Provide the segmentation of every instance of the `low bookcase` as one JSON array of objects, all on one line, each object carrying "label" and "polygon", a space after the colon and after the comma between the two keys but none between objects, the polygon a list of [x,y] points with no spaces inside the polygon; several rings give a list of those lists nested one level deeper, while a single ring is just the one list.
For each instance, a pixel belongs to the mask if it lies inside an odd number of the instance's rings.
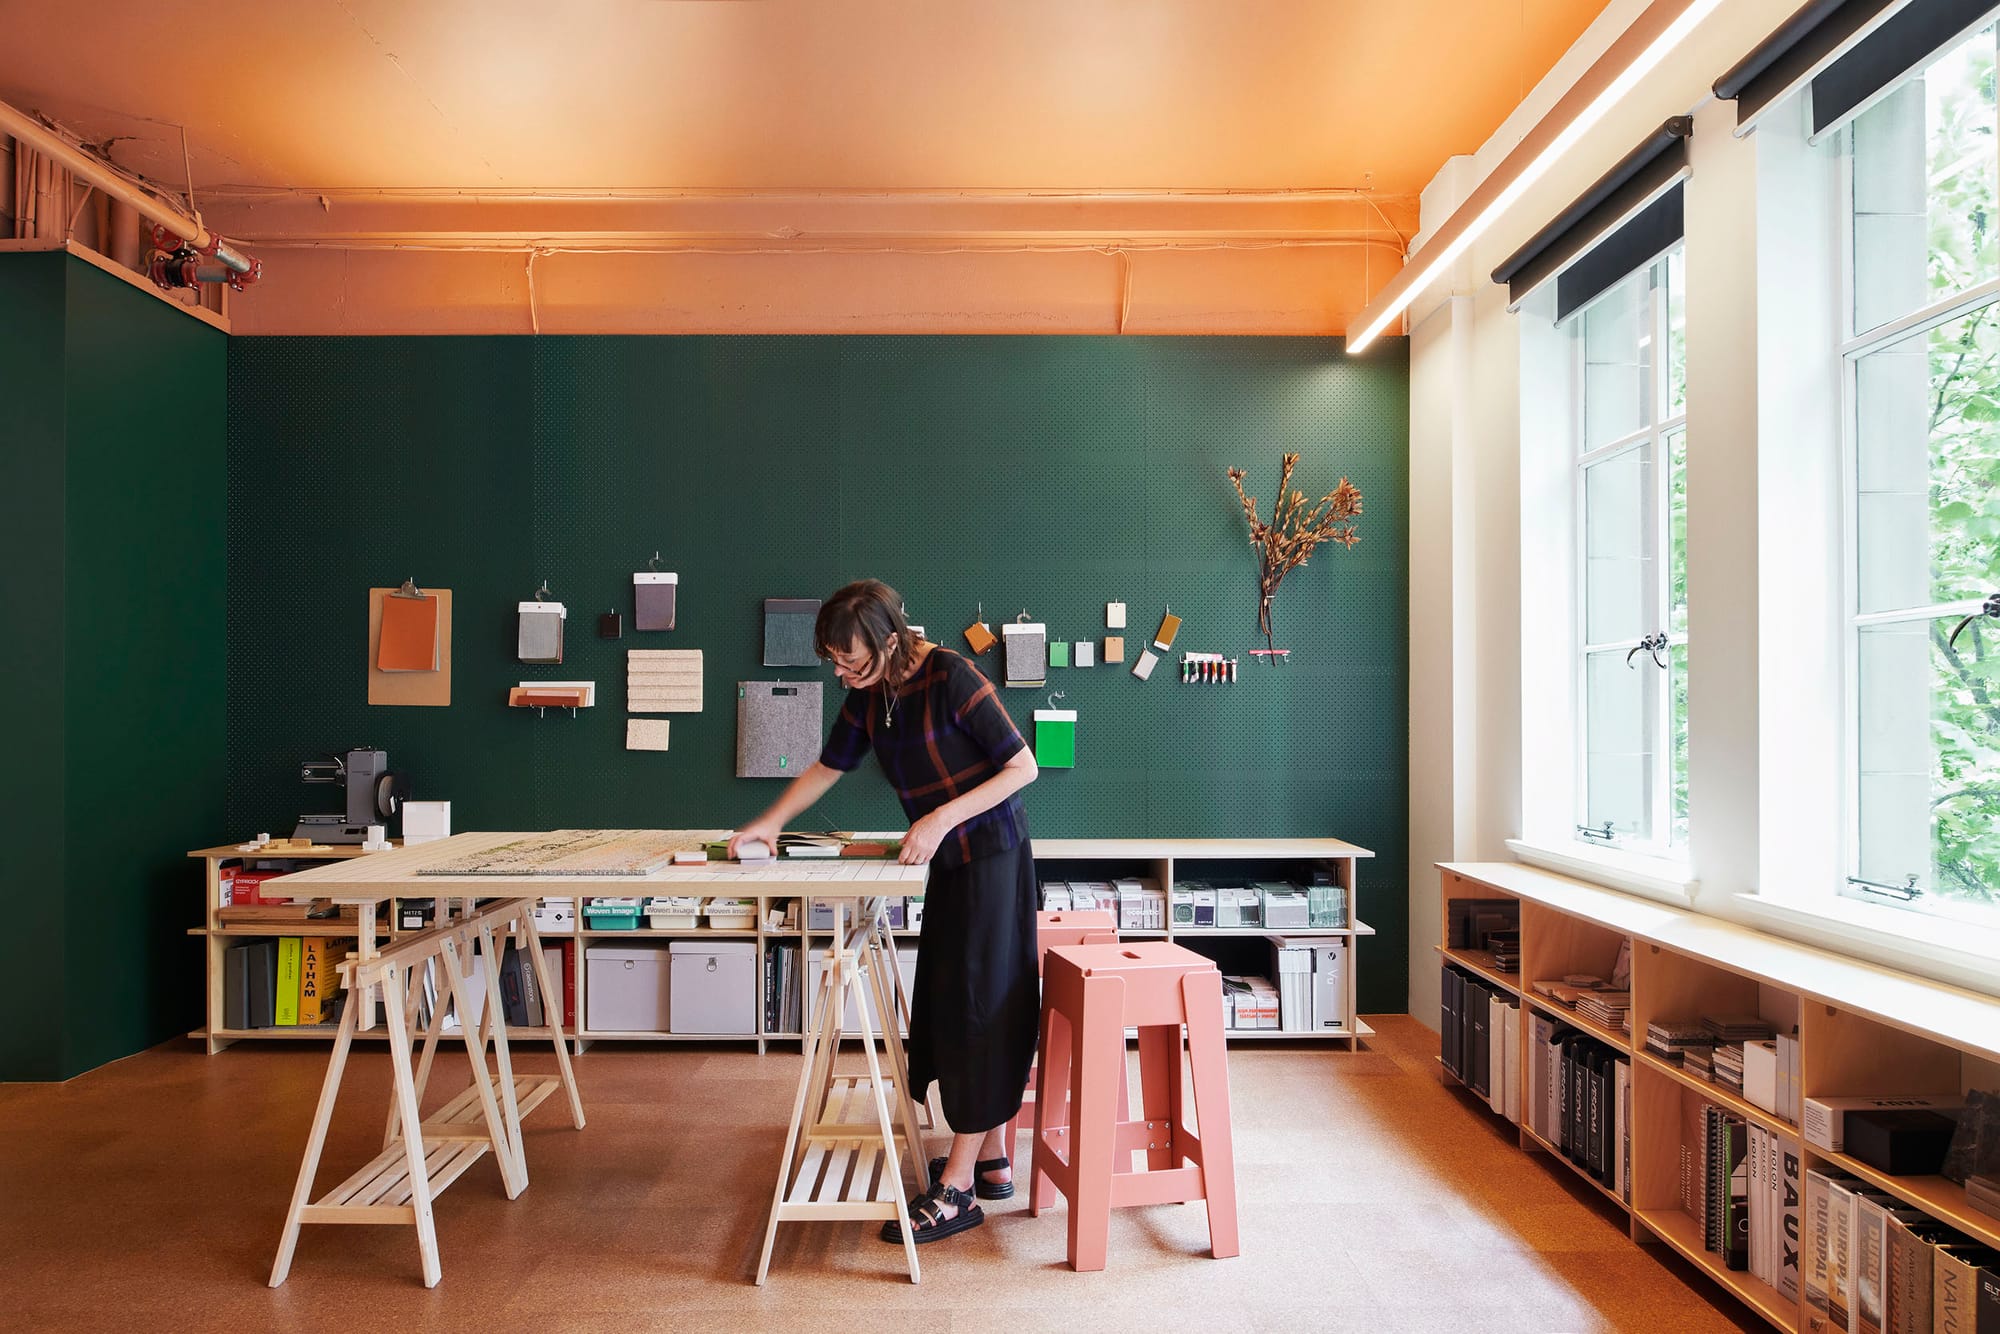
[{"label": "low bookcase", "polygon": [[[1969,1088],[2000,1088],[2000,999],[1925,980],[1693,912],[1665,906],[1516,863],[1440,863],[1442,933],[1435,946],[1443,966],[1521,1008],[1520,1050],[1507,1055],[1525,1070],[1533,1056],[1529,1016],[1543,1014],[1594,1040],[1629,1065],[1628,1171],[1614,1188],[1525,1123],[1511,1123],[1521,1148],[1579,1176],[1617,1212],[1635,1243],[1670,1246],[1780,1330],[1808,1329],[1803,1265],[1795,1289],[1763,1280],[1707,1248],[1699,1222],[1683,1209],[1683,1175],[1710,1108],[1748,1128],[1804,1181],[1808,1171],[1847,1173],[1991,1247],[2000,1248],[2000,1220],[1970,1207],[1963,1188],[1939,1176],[1894,1176],[1806,1141],[1799,1126],[1802,1099],[1847,1096],[1955,1095]],[[1796,1040],[1796,1077],[1773,1111],[1646,1049],[1647,1026],[1715,1015],[1759,1016]],[[1535,990],[1534,982],[1580,973],[1609,978],[1622,950],[1629,959],[1629,1031],[1595,1022]],[[1452,900],[1493,901],[1519,912],[1519,971],[1502,972],[1491,953],[1452,939]],[[1456,1085],[1455,1060],[1440,1052],[1440,1077]],[[1482,1115],[1500,1116],[1484,1098],[1474,1105]]]},{"label": "low bookcase", "polygon": [[[594,930],[583,919],[581,902],[569,931],[542,930],[543,944],[565,949],[565,1028],[578,1052],[596,1041],[753,1042],[761,1053],[771,1041],[802,1042],[798,1027],[769,1022],[774,960],[780,950],[791,950],[789,979],[803,988],[811,982],[811,957],[829,945],[828,932],[811,928],[806,904],[800,901],[788,927],[770,927],[768,910],[780,899],[765,897],[752,927]],[[1126,934],[1170,939],[1217,959],[1224,971],[1269,969],[1269,937],[1280,936],[1346,940],[1345,1025],[1333,1031],[1234,1030],[1233,1039],[1331,1040],[1352,1049],[1373,1031],[1355,1013],[1358,941],[1374,932],[1356,915],[1357,863],[1372,853],[1337,839],[1036,839],[1033,848],[1040,879],[1112,880],[1137,876],[1169,886],[1180,880],[1222,876],[1307,882],[1314,871],[1326,872],[1343,891],[1345,921],[1337,929],[1174,928]],[[757,1030],[754,1034],[675,1033],[666,1029],[594,1029],[589,1024],[587,956],[593,945],[644,945],[664,950],[675,940],[754,941]],[[234,1028],[225,1023],[225,957],[229,948],[249,938],[353,935],[353,923],[223,926],[219,915],[222,878],[245,859],[287,861],[297,870],[324,860],[366,855],[356,848],[338,847],[260,857],[230,845],[196,850],[188,855],[205,865],[202,925],[189,929],[204,947],[207,1024],[189,1036],[204,1043],[211,1054],[244,1039],[331,1039],[335,1025]],[[547,1039],[549,1029],[509,1026],[510,1037]],[[913,953],[921,932],[896,930],[900,950]],[[379,935],[384,944],[401,934],[392,915]],[[812,1001],[805,991],[787,1013],[800,1014]],[[380,1027],[357,1035],[365,1041],[386,1036]],[[606,894],[619,893],[616,882],[605,883]]]}]

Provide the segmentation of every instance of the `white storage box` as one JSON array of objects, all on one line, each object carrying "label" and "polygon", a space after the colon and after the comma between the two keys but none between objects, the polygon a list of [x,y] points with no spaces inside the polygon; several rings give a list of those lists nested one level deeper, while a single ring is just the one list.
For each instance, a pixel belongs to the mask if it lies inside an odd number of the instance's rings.
[{"label": "white storage box", "polygon": [[701,898],[693,896],[667,896],[650,898],[645,909],[649,927],[654,930],[695,929],[701,908]]},{"label": "white storage box", "polygon": [[756,941],[677,940],[670,943],[670,1009],[673,1034],[737,1034],[754,1037],[756,1030]]},{"label": "white storage box", "polygon": [[544,934],[573,934],[575,930],[575,900],[570,897],[542,899],[533,910],[534,923],[538,931]]},{"label": "white storage box", "polygon": [[756,928],[756,900],[736,897],[712,897],[705,901],[702,911],[710,928],[747,930]]},{"label": "white storage box", "polygon": [[586,1029],[604,1032],[669,1032],[668,950],[660,945],[633,944],[586,946]]}]

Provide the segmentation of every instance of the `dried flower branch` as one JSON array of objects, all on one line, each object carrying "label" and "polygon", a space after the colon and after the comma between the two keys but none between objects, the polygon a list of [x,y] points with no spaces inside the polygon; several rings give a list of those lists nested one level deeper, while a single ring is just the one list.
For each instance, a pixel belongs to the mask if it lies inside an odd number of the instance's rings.
[{"label": "dried flower branch", "polygon": [[1362,493],[1345,477],[1308,510],[1303,492],[1291,488],[1291,478],[1301,454],[1283,453],[1277,501],[1273,505],[1269,524],[1259,519],[1257,498],[1247,495],[1242,484],[1247,472],[1234,466],[1228,469],[1249,525],[1250,542],[1259,552],[1259,630],[1266,635],[1267,649],[1273,647],[1271,603],[1287,572],[1305,565],[1313,550],[1323,542],[1335,542],[1350,550],[1359,540],[1353,520],[1362,512]]}]

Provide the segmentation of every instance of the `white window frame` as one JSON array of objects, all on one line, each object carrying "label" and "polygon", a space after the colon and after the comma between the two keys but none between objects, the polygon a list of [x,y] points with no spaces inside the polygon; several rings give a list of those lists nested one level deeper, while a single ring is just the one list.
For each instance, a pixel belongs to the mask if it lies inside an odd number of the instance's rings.
[{"label": "white window frame", "polygon": [[1959,921],[1989,929],[2000,925],[1995,912],[1927,893],[1924,907],[1861,881],[1861,652],[1863,631],[1871,626],[1924,623],[1978,612],[1984,599],[1977,597],[1876,612],[1861,612],[1859,515],[1860,413],[1858,367],[1866,357],[2000,301],[2000,274],[1865,330],[1855,330],[1854,126],[1852,121],[1837,132],[1834,207],[1838,228],[1836,288],[1841,337],[1837,350],[1841,394],[1839,454],[1841,545],[1837,573],[1842,609],[1843,716],[1842,745],[1841,878],[1830,888],[1836,901],[1874,905],[1938,922]]},{"label": "white window frame", "polygon": [[[1687,432],[1685,401],[1677,414],[1662,419],[1659,412],[1670,404],[1668,257],[1674,255],[1685,268],[1685,244],[1679,242],[1647,264],[1649,333],[1654,351],[1649,384],[1651,424],[1600,446],[1574,453],[1571,466],[1573,528],[1571,649],[1575,842],[1585,847],[1618,850],[1656,858],[1684,858],[1685,843],[1675,839],[1671,668],[1665,669],[1653,709],[1656,744],[1652,760],[1651,838],[1589,837],[1589,663],[1593,654],[1639,650],[1640,639],[1593,642],[1588,639],[1588,468],[1651,444],[1655,544],[1654,589],[1660,624],[1641,635],[1666,634],[1668,663],[1675,649],[1687,646],[1687,631],[1672,628],[1671,438]],[[1563,321],[1560,332],[1569,340],[1571,438],[1580,444],[1587,439],[1587,370],[1583,322],[1591,306],[1587,304]],[[1633,657],[1633,670],[1663,670]]]}]

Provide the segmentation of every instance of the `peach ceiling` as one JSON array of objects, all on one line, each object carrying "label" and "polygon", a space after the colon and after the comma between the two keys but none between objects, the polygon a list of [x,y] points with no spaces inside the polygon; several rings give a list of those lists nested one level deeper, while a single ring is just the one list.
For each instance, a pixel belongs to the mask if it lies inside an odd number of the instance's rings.
[{"label": "peach ceiling", "polygon": [[1366,188],[1385,196],[1415,194],[1449,155],[1474,150],[1604,6],[1600,0],[543,0],[216,0],[193,6],[0,0],[0,99],[53,116],[91,141],[111,140],[114,160],[177,189],[184,181],[179,126],[187,127],[196,193],[219,186],[310,188],[418,187],[780,190]]}]

